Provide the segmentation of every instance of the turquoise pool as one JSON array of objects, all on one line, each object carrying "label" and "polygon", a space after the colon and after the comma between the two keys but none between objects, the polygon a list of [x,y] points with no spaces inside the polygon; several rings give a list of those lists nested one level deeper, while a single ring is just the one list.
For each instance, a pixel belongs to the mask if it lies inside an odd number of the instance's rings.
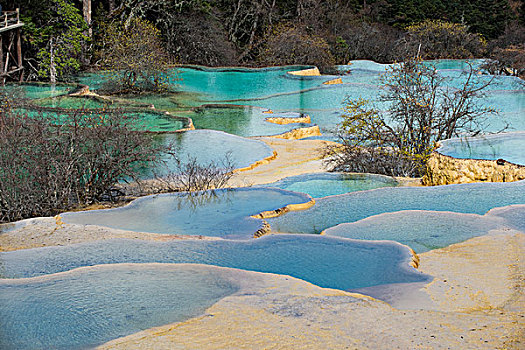
[{"label": "turquoise pool", "polygon": [[[255,98],[272,93],[283,93],[301,90],[320,85],[328,79],[320,76],[307,77],[295,76],[287,74],[288,71],[310,68],[310,66],[289,66],[254,69],[244,68],[212,68],[200,66],[186,66],[173,69],[169,72],[173,91],[183,91],[201,94],[203,99],[209,101],[219,101],[247,98]],[[95,90],[100,89],[106,79],[103,72],[82,75],[76,80],[80,83],[88,85]]]},{"label": "turquoise pool", "polygon": [[78,87],[74,84],[57,84],[35,83],[24,83],[20,84],[7,84],[1,88],[9,94],[13,94],[17,98],[37,99],[53,97],[64,95],[75,91]]},{"label": "turquoise pool", "polygon": [[288,114],[275,113],[269,114],[266,109],[256,107],[244,106],[232,106],[224,105],[220,107],[214,106],[205,106],[196,110],[191,113],[184,114],[192,119],[196,129],[210,129],[223,131],[228,133],[245,137],[264,135],[274,135],[281,134],[299,128],[312,126],[314,124],[302,123],[297,123],[282,125],[276,124],[264,120],[269,117],[277,117]]},{"label": "turquoise pool", "polygon": [[356,222],[339,224],[324,231],[325,235],[365,240],[386,240],[395,241],[407,245],[419,253],[448,246],[478,236],[487,234],[492,230],[500,230],[509,228],[504,219],[491,216],[482,216],[475,214],[466,214],[418,210],[409,210],[372,216]]},{"label": "turquoise pool", "polygon": [[273,230],[281,232],[300,233],[319,233],[326,229],[342,223],[354,222],[371,216],[395,211],[412,210],[450,211],[458,213],[470,213],[482,215],[492,208],[525,203],[525,181],[508,183],[480,183],[425,187],[391,187],[321,198],[316,200],[316,205],[307,210],[291,212],[276,218],[267,219]]},{"label": "turquoise pool", "polygon": [[[196,107],[207,104],[229,104],[259,107],[281,113],[293,112],[311,115],[313,124],[317,124],[328,140],[333,137],[332,133],[340,121],[342,103],[346,97],[355,98],[361,97],[377,102],[380,89],[380,77],[389,66],[363,60],[353,62],[348,66],[338,66],[341,72],[351,71],[342,76],[343,85],[323,85],[324,82],[337,76],[323,76],[303,77],[286,74],[291,70],[307,68],[298,66],[266,68],[260,69],[189,67],[173,68],[171,75],[181,80],[173,80],[172,93],[163,95],[128,97],[128,99],[148,104],[153,103],[158,108],[172,112],[186,113],[195,118],[195,127],[220,130],[242,136],[269,135],[285,131],[292,127],[269,125],[263,121],[258,108],[204,108],[196,113],[187,110],[191,107]],[[494,107],[502,112],[500,118],[491,118],[485,128],[484,132],[493,132],[501,130],[507,123],[512,131],[525,131],[525,90],[522,83],[518,78],[497,76],[481,104]],[[428,62],[436,65],[441,75],[447,79],[447,85],[455,87],[462,83],[465,79],[466,62],[462,60],[439,60]],[[98,89],[105,78],[103,73],[85,75],[78,78],[79,82],[87,84],[93,89]],[[478,77],[483,81],[492,80],[492,76],[485,75]],[[484,60],[472,60],[473,66],[479,66]],[[48,91],[50,87],[41,86],[34,89]],[[44,94],[37,93],[30,96],[49,97]]]},{"label": "turquoise pool", "polygon": [[[187,162],[190,158],[195,158],[200,165],[205,165],[215,162],[221,163],[226,157],[230,157],[234,167],[239,168],[247,167],[256,162],[273,155],[273,149],[261,141],[237,136],[218,131],[210,130],[194,130],[182,133],[155,135],[156,142],[172,146],[176,153],[178,158],[183,162]],[[144,170],[144,177],[151,177],[154,173],[161,176],[176,171],[176,160],[171,156],[165,154],[162,158],[163,162],[156,168]]]},{"label": "turquoise pool", "polygon": [[316,235],[279,235],[264,236],[258,239],[242,240],[178,240],[166,242],[159,242],[121,239],[78,244],[59,247],[49,247],[0,253],[4,278],[23,278],[46,275],[71,270],[79,267],[103,264],[130,263],[195,263],[242,269],[252,271],[289,275],[315,284],[319,286],[344,290],[389,283],[425,281],[429,278],[410,266],[411,254],[407,247],[394,242],[371,242]]},{"label": "turquoise pool", "polygon": [[[293,276],[324,287],[343,289],[357,288],[387,283],[428,281],[430,277],[422,274],[408,265],[411,255],[407,247],[392,242],[367,242],[320,236],[276,235],[248,241],[229,241],[181,240],[166,242],[152,242],[136,240],[113,240],[58,247],[51,247],[0,253],[4,277],[46,276],[30,279],[0,280],[0,325],[4,332],[0,344],[10,349],[40,348],[81,349],[152,327],[184,320],[200,314],[219,299],[238,290],[232,278],[227,278],[227,272],[200,265],[158,265],[149,263],[199,263]],[[99,264],[105,264],[60,274],[51,273]]]},{"label": "turquoise pool", "polygon": [[[292,276],[323,287],[350,290],[415,282],[427,282],[432,279],[409,266],[412,255],[406,244],[420,253],[500,230],[525,230],[525,181],[510,183],[486,183],[428,187],[396,187],[397,183],[389,177],[369,175],[310,174],[290,178],[262,187],[216,191],[198,194],[178,193],[145,197],[117,209],[65,213],[62,220],[67,223],[98,225],[131,231],[216,237],[216,240],[184,239],[165,242],[119,239],[0,253],[0,348],[17,349],[35,348],[84,349],[145,329],[202,315],[213,303],[239,290],[239,274],[216,266]],[[378,100],[381,76],[388,66],[369,61],[355,61],[349,66],[340,66],[343,85],[322,85],[336,76],[302,77],[289,75],[286,71],[308,67],[285,67],[258,69],[183,67],[171,72],[182,79],[172,85],[172,94],[122,97],[131,103],[154,104],[157,108],[193,118],[196,127],[203,130],[172,134],[184,120],[146,109],[136,129],[165,132],[154,136],[156,142],[174,144],[181,161],[195,156],[199,164],[206,164],[230,154],[236,167],[244,167],[273,154],[264,142],[243,138],[248,136],[276,134],[309,124],[276,125],[265,121],[266,117],[297,113],[308,114],[329,140],[340,119],[342,103],[346,97]],[[491,120],[484,132],[497,131],[508,123],[511,129],[504,134],[470,140],[468,158],[506,159],[523,165],[523,134],[525,130],[525,89],[519,80],[509,77],[497,77],[482,103],[501,109],[501,118]],[[85,100],[62,96],[73,89],[70,85],[49,86],[36,84],[20,86],[18,93],[49,107],[80,106]],[[284,233],[250,239],[263,223],[250,215],[308,201],[316,197],[316,204],[308,210],[295,211],[267,220],[275,231]],[[434,61],[449,86],[458,86],[464,79],[465,62],[452,60]],[[466,151],[457,140],[444,141],[442,151],[459,156]],[[173,158],[164,157],[165,166],[145,171],[145,177],[151,177],[153,172],[162,175],[174,170]],[[97,73],[78,78],[93,89],[99,88],[105,77]],[[100,100],[86,99],[86,108],[100,107]],[[262,113],[269,108],[274,114]]]},{"label": "turquoise pool", "polygon": [[194,194],[184,192],[149,196],[140,198],[124,207],[112,209],[62,213],[63,221],[67,223],[97,225],[132,231],[171,234],[215,236],[225,238],[250,238],[261,226],[260,220],[249,217],[265,211],[278,209],[291,204],[307,203],[311,199],[307,195],[278,189],[250,188],[240,188],[236,189],[224,189]]},{"label": "turquoise pool", "polygon": [[[160,111],[156,111],[149,109],[127,109],[123,110],[124,115],[128,117],[133,121],[129,123],[132,129],[139,131],[158,132],[170,133],[188,127],[187,119],[170,115]],[[58,124],[70,120],[72,112],[60,109],[48,108],[40,109],[29,107],[25,107],[17,110],[21,113],[30,116],[35,116],[40,115]],[[84,112],[83,115],[94,118],[103,118],[113,112],[109,109],[89,109]]]},{"label": "turquoise pool", "polygon": [[0,330],[1,328],[0,348],[12,350],[41,349],[81,349],[92,348],[110,340],[153,327],[181,321],[203,314],[206,309],[225,296],[235,293],[239,289],[232,279],[211,267],[176,265],[150,265],[146,264],[134,265],[115,265],[99,266],[41,278],[17,280],[0,280]]},{"label": "turquoise pool", "polygon": [[83,97],[61,96],[56,97],[46,98],[31,101],[32,103],[40,106],[54,108],[75,109],[79,109],[83,108],[88,109],[100,109],[105,108],[112,107],[112,102],[97,98],[91,97]]},{"label": "turquoise pool", "polygon": [[306,193],[315,198],[367,190],[384,187],[395,187],[399,183],[393,178],[386,176],[370,174],[356,174],[334,173],[323,173],[315,174],[309,174],[289,177],[277,182],[264,185],[266,187],[274,187],[286,190]]},{"label": "turquoise pool", "polygon": [[465,138],[457,138],[446,140],[441,142],[441,146],[437,151],[442,154],[456,158],[469,159],[469,158],[491,160],[503,159],[516,164],[525,165],[525,132],[504,132],[506,133],[496,134]]}]

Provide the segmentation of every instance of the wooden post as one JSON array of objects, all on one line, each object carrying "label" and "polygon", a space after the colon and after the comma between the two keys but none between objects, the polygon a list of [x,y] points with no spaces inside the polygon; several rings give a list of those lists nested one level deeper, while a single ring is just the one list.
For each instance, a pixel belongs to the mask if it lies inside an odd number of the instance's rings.
[{"label": "wooden post", "polygon": [[0,74],[5,72],[3,68],[4,66],[4,62],[3,41],[3,37],[4,36],[0,35],[0,65],[1,69]]},{"label": "wooden post", "polygon": [[20,69],[19,82],[23,81],[24,74],[23,65],[22,51],[21,36],[21,30],[19,27],[17,30],[17,50],[18,68]]},{"label": "wooden post", "polygon": [[0,33],[0,76],[2,76],[1,80],[2,86],[5,85],[5,81],[6,81],[5,77],[3,76],[4,70],[4,64],[3,41],[3,37]]}]

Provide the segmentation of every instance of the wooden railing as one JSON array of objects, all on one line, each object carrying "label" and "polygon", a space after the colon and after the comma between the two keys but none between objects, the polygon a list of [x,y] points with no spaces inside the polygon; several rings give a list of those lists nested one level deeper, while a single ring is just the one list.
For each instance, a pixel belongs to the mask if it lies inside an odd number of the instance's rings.
[{"label": "wooden railing", "polygon": [[3,11],[0,15],[0,28],[5,28],[14,25],[22,23],[20,21],[19,10],[18,8],[14,11]]}]

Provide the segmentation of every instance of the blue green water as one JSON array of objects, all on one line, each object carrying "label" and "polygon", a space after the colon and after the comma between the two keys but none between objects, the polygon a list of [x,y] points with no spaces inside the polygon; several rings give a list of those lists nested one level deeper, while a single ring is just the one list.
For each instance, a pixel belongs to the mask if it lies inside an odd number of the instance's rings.
[{"label": "blue green water", "polygon": [[[171,69],[170,73],[172,85],[171,90],[176,91],[184,91],[202,94],[202,98],[209,101],[242,99],[243,98],[255,98],[269,94],[297,91],[317,86],[326,81],[326,77],[306,77],[294,76],[287,74],[288,71],[309,68],[308,66],[288,66],[257,69],[235,68],[212,68],[196,66],[192,67],[183,67]],[[87,74],[78,77],[77,81],[90,86],[94,90],[100,89],[105,81],[104,72]]]},{"label": "blue green water", "polygon": [[441,248],[478,236],[486,234],[492,230],[506,228],[504,220],[497,220],[492,217],[488,217],[472,214],[460,214],[456,213],[416,210],[418,211],[404,211],[382,214],[351,223],[344,223],[323,231],[325,235],[364,240],[387,240],[399,242],[409,246],[419,254],[430,250]]},{"label": "blue green water", "polygon": [[493,208],[515,204],[525,204],[525,181],[508,183],[480,183],[427,187],[391,187],[322,198],[316,200],[316,205],[309,209],[301,211],[290,212],[280,217],[267,219],[273,230],[281,232],[300,233],[318,233],[330,227],[343,223],[354,222],[371,216],[389,212],[404,210],[419,210],[450,211],[460,213],[472,213],[481,215]]},{"label": "blue green water", "polygon": [[[182,133],[155,135],[155,140],[166,145],[171,145],[176,153],[179,160],[184,163],[194,158],[198,164],[203,166],[215,162],[220,166],[227,157],[230,157],[234,168],[240,168],[247,167],[259,160],[272,156],[273,152],[272,148],[263,142],[258,140],[249,139],[213,130],[195,130]],[[155,168],[150,168],[144,172],[145,177],[151,177],[155,174],[161,176],[177,170],[176,158],[168,155],[163,155],[161,164]]]},{"label": "blue green water", "polygon": [[330,78],[316,76],[310,77],[293,76],[286,73],[289,71],[303,69],[309,67],[293,66],[280,67],[257,69],[204,69],[182,68],[178,69],[178,74],[182,81],[178,81],[181,90],[202,93],[209,101],[216,101],[233,100],[251,98],[257,98],[265,95],[298,91],[321,85],[325,81]]},{"label": "blue green water", "polygon": [[525,205],[514,205],[492,210],[487,215],[491,217],[493,216],[501,218],[505,221],[505,224],[511,227],[520,231],[525,232]]},{"label": "blue green water", "polygon": [[276,189],[244,188],[230,190],[226,189],[193,194],[184,192],[143,197],[122,208],[76,212],[62,214],[65,223],[82,224],[91,224],[132,231],[171,234],[213,236],[225,238],[251,238],[261,225],[260,220],[249,217],[265,211],[278,209],[290,204],[306,203],[311,199],[308,195]]},{"label": "blue green water", "polygon": [[184,114],[192,119],[196,129],[210,129],[223,131],[228,133],[245,137],[264,135],[275,135],[290,131],[297,128],[310,126],[314,124],[299,123],[280,125],[264,120],[269,117],[278,117],[286,114],[273,113],[273,114],[264,113],[266,109],[247,106],[226,106],[221,108],[213,107],[206,107],[200,108],[191,113]]},{"label": "blue green water", "polygon": [[393,187],[398,185],[398,182],[393,178],[381,175],[365,174],[326,173],[314,174],[310,174],[288,177],[277,182],[264,185],[266,187],[275,187],[290,191],[306,193],[315,198],[367,190],[384,187]]},{"label": "blue green water", "polygon": [[110,340],[153,327],[186,320],[201,314],[218,300],[237,291],[238,287],[215,269],[195,266],[167,265],[110,265],[88,269],[77,270],[67,274],[47,276],[43,278],[27,280],[0,280],[0,348],[5,350],[48,349],[81,349],[92,348]]},{"label": "blue green water", "polygon": [[[129,117],[129,125],[133,130],[153,132],[173,132],[187,127],[187,120],[158,111],[154,111],[149,109],[127,109],[122,111],[124,115]],[[16,110],[22,114],[26,114],[29,116],[37,116],[41,115],[54,123],[60,124],[65,122],[71,120],[71,115],[73,111],[56,110],[52,108],[46,108],[43,110],[30,107],[25,107]],[[81,114],[88,117],[104,119],[109,114],[113,111],[106,109],[88,109]],[[125,123],[127,118],[123,118]]]},{"label": "blue green water", "polygon": [[[173,68],[170,74],[180,80],[173,80],[172,94],[132,97],[128,99],[155,105],[158,108],[173,112],[180,112],[195,118],[195,127],[219,130],[242,136],[269,135],[279,133],[290,127],[274,126],[265,124],[256,108],[206,108],[198,112],[182,110],[210,103],[242,105],[270,109],[276,112],[292,112],[308,114],[312,117],[312,123],[318,124],[326,139],[331,139],[334,130],[340,121],[341,110],[345,97],[354,99],[360,97],[378,102],[380,89],[381,77],[390,65],[379,64],[371,61],[352,61],[350,66],[338,66],[341,72],[351,71],[342,76],[343,84],[337,85],[323,85],[322,83],[336,76],[299,77],[287,74],[288,71],[308,67],[281,67],[258,69],[191,67]],[[511,130],[525,130],[525,89],[522,81],[514,77],[481,75],[477,77],[482,82],[494,80],[481,104],[485,106],[492,106],[500,111],[500,117],[491,119],[483,131],[488,132],[499,131],[508,124]],[[457,87],[466,80],[465,70],[469,67],[464,60],[438,60],[428,62],[435,65],[441,76],[446,78],[446,86]],[[104,80],[104,73],[93,73],[77,78],[81,82],[87,84],[93,89],[99,88]],[[484,60],[470,60],[475,67],[481,65]]]},{"label": "blue green water", "polygon": [[6,84],[2,89],[17,98],[37,99],[53,97],[67,94],[72,92],[76,90],[77,86],[74,84],[50,84],[28,83],[24,83],[22,84]]},{"label": "blue green water", "polygon": [[92,97],[80,97],[62,96],[57,97],[47,98],[31,101],[35,104],[40,106],[54,108],[75,109],[79,109],[83,108],[88,109],[98,109],[111,107],[112,103],[113,102],[101,99]]},{"label": "blue green water", "polygon": [[242,241],[236,240],[180,240],[165,242],[159,242],[135,240],[112,240],[78,244],[59,247],[49,247],[0,253],[4,277],[9,278],[31,277],[71,270],[78,267],[102,264],[129,263],[193,263],[213,265],[253,271],[287,275],[311,282],[318,286],[343,290],[389,283],[422,281],[429,278],[408,265],[412,257],[407,247],[391,242],[369,242],[314,235],[270,235],[255,239]]},{"label": "blue green water", "polygon": [[[288,178],[271,185],[282,189],[261,188],[224,190],[197,196],[180,193],[142,198],[123,208],[63,214],[66,223],[92,224],[141,232],[212,236],[226,238],[221,240],[179,240],[161,243],[135,240],[113,240],[58,247],[51,247],[0,253],[0,276],[10,278],[43,277],[35,279],[0,280],[0,348],[85,348],[150,327],[183,320],[200,314],[217,300],[236,291],[238,287],[224,275],[203,267],[147,265],[151,263],[198,263],[294,276],[320,286],[346,290],[396,283],[428,281],[428,277],[409,267],[410,253],[406,247],[392,242],[371,242],[366,240],[393,240],[406,244],[420,252],[442,247],[502,228],[525,230],[523,205],[495,209],[483,216],[491,208],[525,203],[525,182],[442,186],[431,188],[400,188],[391,178],[363,175],[322,174]],[[241,136],[277,134],[306,124],[277,125],[266,122],[264,118],[290,112],[308,114],[329,140],[340,119],[342,103],[345,98],[363,97],[377,102],[382,74],[388,66],[369,61],[356,61],[341,67],[343,85],[322,85],[336,76],[308,77],[290,76],[286,71],[307,67],[284,67],[264,69],[211,69],[200,67],[186,67],[171,71],[181,79],[172,86],[173,93],[162,95],[123,96],[124,101],[150,105],[183,116],[190,116],[198,129],[214,129]],[[523,164],[524,141],[520,131],[525,131],[525,89],[521,81],[511,77],[497,77],[481,103],[499,108],[502,116],[491,121],[484,131],[498,131],[509,123],[512,133],[486,137],[483,141],[473,140],[467,157],[496,159],[500,158]],[[157,142],[174,143],[182,160],[194,155],[201,165],[231,154],[236,167],[243,167],[272,154],[271,149],[261,142],[210,130],[199,130],[180,134],[155,135]],[[99,100],[63,97],[73,86],[22,85],[16,92],[47,107],[101,107]],[[308,210],[290,212],[267,221],[279,232],[318,233],[326,229],[326,235],[274,235],[248,241],[263,222],[249,215],[309,200],[307,195],[285,190],[304,192],[316,197],[316,205]],[[171,132],[180,127],[181,120],[148,110],[136,129]],[[465,62],[452,60],[434,61],[449,86],[457,87],[464,79]],[[93,89],[100,87],[104,77],[98,73],[79,77]],[[443,143],[459,158],[464,151],[454,140]],[[98,264],[105,266],[48,276],[44,275]],[[174,169],[174,163],[166,157],[166,167],[153,170],[162,174]],[[271,109],[275,114],[264,114],[263,109]],[[141,265],[117,265],[136,262]],[[484,82],[493,77],[481,76]]]},{"label": "blue green water", "polygon": [[437,150],[442,154],[457,158],[468,159],[478,159],[493,160],[502,159],[516,164],[525,165],[525,132],[507,132],[507,133],[488,135],[466,138],[458,138],[446,140],[441,142],[441,147]]},{"label": "blue green water", "polygon": [[[137,240],[113,240],[65,246],[59,246],[0,253],[3,277],[26,277],[47,275],[62,271],[69,271],[78,267],[107,264],[90,269],[75,270],[69,273],[46,276],[38,279],[0,280],[0,328],[3,334],[0,343],[2,349],[81,349],[152,327],[184,320],[200,314],[219,299],[236,291],[236,285],[221,276],[227,273],[201,267],[173,265],[148,265],[148,263],[199,263],[293,276],[323,287],[346,289],[389,283],[429,281],[429,277],[408,266],[411,256],[407,248],[398,244],[386,242],[364,242],[318,236],[275,235],[247,241],[227,241],[188,240],[165,242],[152,242]],[[114,265],[119,263],[140,263],[137,265]]]}]

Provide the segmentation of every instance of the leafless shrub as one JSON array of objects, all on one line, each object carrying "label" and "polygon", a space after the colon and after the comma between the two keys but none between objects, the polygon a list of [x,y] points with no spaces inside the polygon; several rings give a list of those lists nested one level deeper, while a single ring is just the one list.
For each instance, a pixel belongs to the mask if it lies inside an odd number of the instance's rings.
[{"label": "leafless shrub", "polygon": [[138,164],[156,160],[159,149],[151,144],[149,136],[131,130],[130,125],[134,119],[120,111],[105,113],[98,111],[77,110],[67,115],[62,114],[58,115],[38,113],[29,115],[13,108],[8,98],[2,94],[1,98],[0,120],[0,222],[7,222],[35,216],[52,215],[75,206],[89,204],[99,200],[111,198],[115,195],[114,186],[119,180],[135,176]]},{"label": "leafless shrub", "polygon": [[233,175],[233,171],[235,167],[231,158],[231,154],[228,153],[222,160],[212,161],[206,164],[200,164],[196,157],[190,157],[185,161],[181,161],[179,157],[176,160],[176,169],[167,175],[157,178],[163,182],[168,190],[175,191],[203,191],[217,189],[226,187],[228,182]]}]

